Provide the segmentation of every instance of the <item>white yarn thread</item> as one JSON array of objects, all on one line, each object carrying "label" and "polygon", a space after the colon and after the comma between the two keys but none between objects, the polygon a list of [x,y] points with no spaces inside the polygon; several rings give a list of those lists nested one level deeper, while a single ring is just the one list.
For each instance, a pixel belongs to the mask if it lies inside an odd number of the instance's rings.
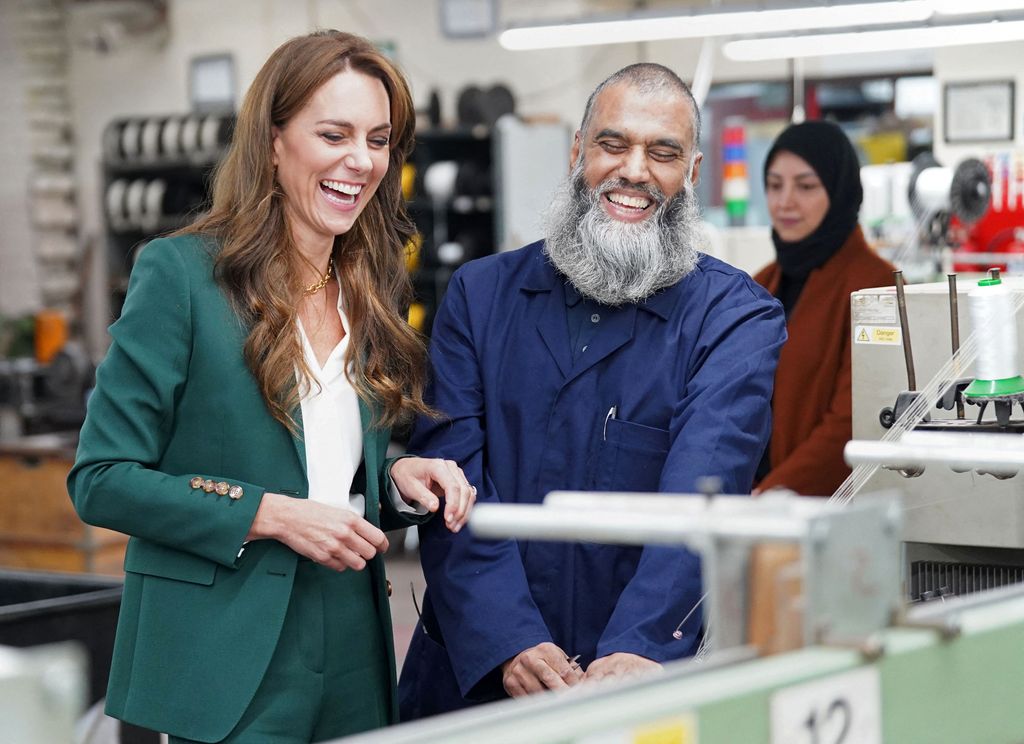
[{"label": "white yarn thread", "polygon": [[[918,396],[880,440],[886,442],[898,440],[915,427],[935,406],[944,393],[978,357],[986,322],[976,320],[972,312],[972,331],[960,347],[919,392]],[[902,263],[918,246],[921,229],[940,207],[937,199],[938,187],[945,178],[939,179],[939,172],[925,176],[924,194],[921,190],[922,184],[919,179],[914,205],[922,208],[913,230],[893,258],[894,263]],[[878,470],[879,465],[858,465],[829,498],[829,502],[844,506],[852,501]],[[1016,359],[1016,315],[1024,305],[1024,292],[1012,293],[1001,284],[1008,302],[1001,311],[1002,327],[1009,326],[1012,331],[1013,358]],[[712,627],[709,621],[696,655],[696,660],[701,661],[709,652]]]},{"label": "white yarn thread", "polygon": [[942,167],[931,167],[923,170],[919,173],[915,186],[915,195],[917,199],[917,203],[924,211],[932,213],[949,208],[950,200],[950,192],[954,174],[953,169]]},{"label": "white yarn thread", "polygon": [[991,285],[980,285],[971,290],[968,297],[973,330],[984,333],[986,341],[980,345],[976,366],[976,378],[983,380],[999,380],[1015,377],[1019,374],[1017,362],[1017,328],[1012,294],[1003,283]]},{"label": "white yarn thread", "polygon": [[[895,441],[912,429],[932,410],[944,392],[959,377],[957,370],[966,369],[976,360],[985,329],[975,327],[960,348],[938,371],[935,375],[921,390],[914,402],[884,435],[880,441]],[[876,472],[879,466],[875,465],[862,465],[855,468],[851,474],[830,497],[829,501],[844,505],[851,501]],[[1012,292],[1012,310],[1014,318],[1024,304],[1024,292]]]}]

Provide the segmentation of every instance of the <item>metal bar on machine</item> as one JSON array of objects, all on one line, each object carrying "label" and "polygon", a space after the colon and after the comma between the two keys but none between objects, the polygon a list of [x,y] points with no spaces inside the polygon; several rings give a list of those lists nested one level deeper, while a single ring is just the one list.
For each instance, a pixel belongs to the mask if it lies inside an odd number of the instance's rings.
[{"label": "metal bar on machine", "polygon": [[907,313],[903,273],[900,269],[893,272],[894,276],[902,338],[902,343],[905,359],[909,390],[913,391],[917,389],[916,380]]},{"label": "metal bar on machine", "polygon": [[964,263],[978,266],[982,265],[987,266],[998,263],[1003,263],[1024,257],[1020,254],[1006,253],[959,251],[951,252],[950,258],[957,263]]},{"label": "metal bar on machine", "polygon": [[896,442],[855,440],[848,442],[844,450],[844,457],[850,466],[869,465],[879,465],[897,468],[934,464],[943,464],[966,470],[995,468],[1016,469],[1024,467],[1024,442],[1018,437],[1002,434],[971,434],[960,432],[953,434],[938,432],[908,432],[902,440]]},{"label": "metal bar on machine", "polygon": [[[749,515],[753,501],[749,495],[717,495],[711,498],[702,494],[676,493],[632,493],[565,491],[553,491],[546,496],[543,503],[550,507],[590,510],[618,510],[636,512],[654,512],[665,514],[694,515],[717,515],[730,518],[736,514]],[[788,517],[819,514],[824,510],[835,510],[813,499],[792,499],[766,494],[757,500],[756,508],[759,515],[774,514],[778,516]]]},{"label": "metal bar on machine", "polygon": [[680,515],[676,518],[663,512],[586,511],[544,505],[514,504],[483,504],[475,506],[470,519],[470,526],[476,536],[488,538],[513,538],[541,540],[568,540],[617,544],[691,544],[711,535],[724,537],[788,541],[797,540],[806,533],[805,522],[797,519],[752,515]]},{"label": "metal bar on machine", "polygon": [[907,624],[918,622],[933,621],[939,619],[954,619],[964,612],[978,608],[998,604],[1008,599],[1024,598],[1024,585],[1018,584],[1011,584],[969,594],[945,598],[940,602],[923,602],[912,605],[907,608],[906,617]]},{"label": "metal bar on machine", "polygon": [[[956,358],[960,347],[958,311],[957,276],[954,272],[948,275],[950,319],[951,329],[951,347],[953,358]],[[956,395],[956,406],[957,418],[961,420],[965,418],[965,413],[964,404],[962,396]]]},{"label": "metal bar on machine", "polygon": [[[881,441],[888,442],[897,441],[917,425],[938,401],[944,392],[958,377],[957,372],[970,366],[978,357],[981,338],[983,333],[983,329],[974,329],[962,344],[960,351],[944,364],[921,390],[920,394],[886,433],[882,437]],[[829,499],[829,503],[848,504],[871,478],[878,466],[865,464],[855,467],[850,476],[840,485]],[[1014,290],[1014,313],[1018,314],[1024,306],[1024,292]]]}]

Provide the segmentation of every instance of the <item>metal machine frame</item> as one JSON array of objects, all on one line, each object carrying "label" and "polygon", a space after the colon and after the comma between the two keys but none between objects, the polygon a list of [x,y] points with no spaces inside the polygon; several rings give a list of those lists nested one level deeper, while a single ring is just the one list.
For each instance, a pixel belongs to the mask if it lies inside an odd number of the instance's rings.
[{"label": "metal machine frame", "polygon": [[[613,680],[487,705],[346,739],[353,744],[479,744],[606,744],[630,742],[688,744],[809,744],[813,742],[943,744],[983,741],[987,744],[1011,744],[1024,739],[1024,710],[1016,696],[1024,666],[1024,586],[1007,588],[911,606],[896,625],[868,632],[855,647],[832,641],[761,659],[750,646],[713,651],[707,657],[668,663],[662,673],[626,681]],[[745,543],[755,537],[759,510],[769,541],[806,534],[809,544],[826,524],[826,544],[840,533],[846,515],[876,513],[875,525],[883,535],[892,528],[891,499],[864,499],[845,508],[807,500],[793,509],[746,498],[748,509],[721,497],[703,505],[670,497],[621,497],[645,501],[631,513],[609,508],[600,513],[568,508],[584,504],[581,494],[555,498],[550,507],[480,506],[471,520],[471,527],[488,534],[530,534],[535,539],[565,538],[571,530],[584,539],[670,543],[685,537],[690,544]],[[858,570],[845,561],[823,570],[842,586],[844,573],[856,576]],[[567,525],[562,517],[571,517],[576,525]]]}]

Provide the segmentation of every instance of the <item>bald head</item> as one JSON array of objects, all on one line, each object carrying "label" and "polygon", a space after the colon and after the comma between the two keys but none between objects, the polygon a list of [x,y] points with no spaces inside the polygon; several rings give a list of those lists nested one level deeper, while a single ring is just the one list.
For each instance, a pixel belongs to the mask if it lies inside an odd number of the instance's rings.
[{"label": "bald head", "polygon": [[667,67],[654,63],[637,63],[621,69],[604,80],[596,87],[587,100],[580,128],[581,134],[585,136],[593,118],[596,102],[602,93],[608,88],[619,85],[626,85],[645,95],[664,97],[667,103],[677,96],[686,99],[691,116],[694,147],[699,146],[701,122],[699,109],[690,89],[682,79]]},{"label": "bald head", "polygon": [[697,182],[702,157],[696,145],[700,122],[690,90],[673,72],[659,65],[643,64],[624,68],[598,86],[591,96],[570,153],[570,175],[553,199],[545,223],[546,251],[553,265],[584,295],[604,304],[615,306],[641,300],[677,282],[697,264],[701,217],[692,186]]}]

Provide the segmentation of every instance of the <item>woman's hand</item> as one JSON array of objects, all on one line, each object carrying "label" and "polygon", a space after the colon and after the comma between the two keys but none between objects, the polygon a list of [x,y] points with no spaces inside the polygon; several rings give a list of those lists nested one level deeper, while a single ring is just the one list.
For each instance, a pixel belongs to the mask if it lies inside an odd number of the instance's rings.
[{"label": "woman's hand", "polygon": [[315,562],[338,571],[348,569],[362,570],[374,556],[387,550],[389,544],[384,532],[351,510],[305,499],[299,499],[269,492],[264,495],[246,539],[251,540],[271,538],[288,545],[291,549]]},{"label": "woman's hand", "polygon": [[392,466],[390,474],[402,498],[409,504],[419,503],[433,513],[439,506],[439,496],[445,499],[444,517],[446,525],[451,532],[459,532],[466,522],[472,506],[475,501],[477,489],[470,485],[463,472],[454,461],[449,460],[410,457],[398,459]]}]

